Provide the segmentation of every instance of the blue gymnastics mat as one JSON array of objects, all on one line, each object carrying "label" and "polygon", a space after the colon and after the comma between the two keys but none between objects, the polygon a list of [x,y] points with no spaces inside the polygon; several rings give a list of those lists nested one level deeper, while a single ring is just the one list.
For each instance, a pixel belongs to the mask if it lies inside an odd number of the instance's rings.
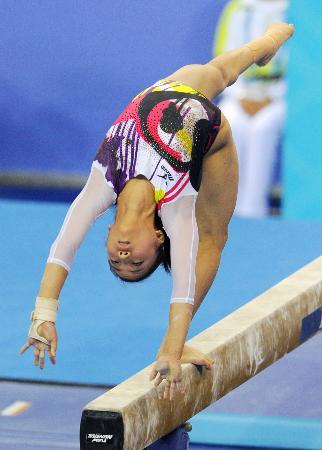
[{"label": "blue gymnastics mat", "polygon": [[[43,371],[33,366],[31,351],[20,357],[18,351],[25,341],[29,323],[29,314],[32,309],[50,246],[59,230],[68,206],[61,204],[1,200],[0,205],[1,225],[1,311],[2,323],[0,334],[2,344],[0,364],[0,377],[5,378],[111,385],[117,384],[153,361],[166,329],[171,288],[171,278],[160,269],[149,279],[141,283],[128,285],[117,280],[107,269],[105,243],[107,225],[113,221],[113,212],[108,213],[97,221],[91,230],[77,256],[70,275],[62,292],[58,323],[59,341],[57,365],[53,367],[49,362]],[[190,336],[196,334],[250,300],[320,255],[322,222],[287,221],[279,219],[256,220],[233,219],[230,226],[230,238],[224,252],[220,269],[214,284],[191,325]]]}]

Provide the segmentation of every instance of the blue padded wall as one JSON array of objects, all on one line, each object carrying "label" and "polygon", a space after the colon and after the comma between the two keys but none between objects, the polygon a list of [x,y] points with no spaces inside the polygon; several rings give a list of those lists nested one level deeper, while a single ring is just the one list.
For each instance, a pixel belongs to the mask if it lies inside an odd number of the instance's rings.
[{"label": "blue padded wall", "polygon": [[322,100],[322,86],[321,82],[322,64],[322,2],[315,0],[290,0],[289,20],[296,25],[296,32],[290,43],[290,58],[288,70],[288,115],[284,153],[284,213],[287,218],[301,218],[322,219],[322,129],[321,122]]},{"label": "blue padded wall", "polygon": [[210,58],[215,24],[224,1],[167,0],[161,1],[122,0],[115,2],[105,0],[54,0],[31,0],[20,2],[1,0],[1,40],[2,48],[0,82],[0,119],[1,155],[0,170],[38,171],[80,174],[87,172],[94,154],[108,127],[134,95],[151,83],[165,76],[185,64],[203,62]]}]

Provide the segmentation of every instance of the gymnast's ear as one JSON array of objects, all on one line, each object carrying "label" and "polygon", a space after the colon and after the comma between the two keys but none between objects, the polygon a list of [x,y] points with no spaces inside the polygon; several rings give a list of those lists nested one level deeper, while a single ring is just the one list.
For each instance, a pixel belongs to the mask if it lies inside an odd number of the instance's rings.
[{"label": "gymnast's ear", "polygon": [[163,230],[155,230],[155,233],[158,240],[160,244],[163,244],[165,241],[165,237],[163,232],[161,231]]}]

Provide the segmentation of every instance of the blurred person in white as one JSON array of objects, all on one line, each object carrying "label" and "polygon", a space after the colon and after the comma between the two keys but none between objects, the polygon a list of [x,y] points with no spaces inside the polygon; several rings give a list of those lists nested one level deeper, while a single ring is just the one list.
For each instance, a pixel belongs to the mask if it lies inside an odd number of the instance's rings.
[{"label": "blurred person in white", "polygon": [[[235,214],[244,217],[263,217],[269,214],[269,195],[273,184],[274,172],[277,163],[278,151],[282,136],[286,113],[286,104],[285,99],[286,83],[284,78],[287,61],[287,54],[284,47],[279,50],[274,58],[264,67],[252,66],[242,74],[234,85],[225,90],[219,104],[220,108],[226,116],[231,126],[238,154],[240,175],[237,202]],[[284,0],[232,0],[227,3],[220,17],[215,37],[214,50],[214,56],[237,47],[259,35],[265,30],[270,23],[284,20],[287,10],[288,2]]]}]

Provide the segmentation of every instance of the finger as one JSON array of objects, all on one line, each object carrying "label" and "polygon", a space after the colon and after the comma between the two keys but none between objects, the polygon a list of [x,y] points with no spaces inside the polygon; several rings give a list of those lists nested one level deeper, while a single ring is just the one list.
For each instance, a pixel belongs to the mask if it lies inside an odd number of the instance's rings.
[{"label": "finger", "polygon": [[164,392],[163,397],[164,399],[168,399],[169,398],[170,386],[171,383],[167,380],[164,387]]},{"label": "finger", "polygon": [[182,394],[184,393],[184,389],[182,381],[180,381],[176,383],[176,387],[178,391]]},{"label": "finger", "polygon": [[204,367],[208,370],[210,370],[211,369],[213,365],[213,361],[209,359],[203,358],[204,359],[199,359],[193,364],[200,366],[201,368]]},{"label": "finger", "polygon": [[46,350],[48,351],[48,355],[52,364],[56,364],[56,356],[52,356],[54,355],[52,354],[50,349]]},{"label": "finger", "polygon": [[43,346],[40,348],[39,357],[40,368],[43,369],[45,365],[45,353],[49,351],[49,347],[46,345],[47,346]]},{"label": "finger", "polygon": [[36,347],[34,349],[34,365],[37,366],[38,366],[39,362],[39,354],[40,350]]},{"label": "finger", "polygon": [[55,364],[56,364],[56,360],[57,342],[57,338],[53,338],[53,340],[51,342],[50,349],[48,351],[49,356],[52,363]]},{"label": "finger", "polygon": [[159,372],[155,369],[154,368],[151,372],[149,378],[151,382],[154,378],[155,379]]},{"label": "finger", "polygon": [[39,354],[39,365],[40,369],[43,369],[45,364],[45,349],[41,348],[43,349],[40,349]]},{"label": "finger", "polygon": [[54,357],[56,356],[57,346],[57,339],[55,338],[53,338],[51,342],[50,349],[50,354]]},{"label": "finger", "polygon": [[154,382],[155,387],[159,386],[163,380],[163,378],[159,373]]},{"label": "finger", "polygon": [[169,397],[170,401],[172,401],[174,397],[175,393],[176,386],[176,382],[171,382],[169,390]]},{"label": "finger", "polygon": [[210,370],[213,368],[214,362],[213,360],[208,360],[207,363],[206,367],[209,371]]},{"label": "finger", "polygon": [[31,343],[29,341],[20,349],[19,353],[22,354],[31,346]]},{"label": "finger", "polygon": [[163,390],[161,385],[160,387],[159,387],[155,390],[157,390],[158,399],[161,400],[163,397]]}]

